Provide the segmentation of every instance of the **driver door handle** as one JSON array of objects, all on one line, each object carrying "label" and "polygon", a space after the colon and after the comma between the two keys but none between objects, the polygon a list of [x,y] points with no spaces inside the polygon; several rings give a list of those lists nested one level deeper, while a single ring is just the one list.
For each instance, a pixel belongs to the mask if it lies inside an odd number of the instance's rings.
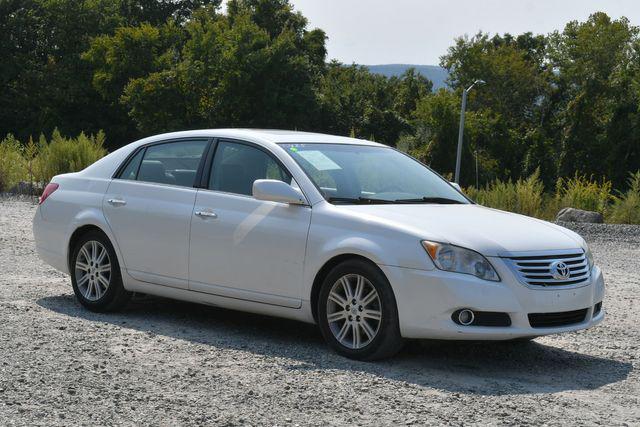
[{"label": "driver door handle", "polygon": [[114,206],[121,206],[126,205],[126,201],[122,199],[117,199],[113,198],[107,200],[108,203]]},{"label": "driver door handle", "polygon": [[203,218],[217,218],[217,214],[211,211],[197,211],[196,210],[195,215],[200,217]]}]

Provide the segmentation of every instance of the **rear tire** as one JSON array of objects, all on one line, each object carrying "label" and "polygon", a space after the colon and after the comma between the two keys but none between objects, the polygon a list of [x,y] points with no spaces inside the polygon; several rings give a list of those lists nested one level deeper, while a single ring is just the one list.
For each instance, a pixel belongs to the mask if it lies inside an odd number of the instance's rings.
[{"label": "rear tire", "polygon": [[329,346],[338,353],[349,358],[359,360],[376,360],[390,357],[396,354],[403,346],[403,340],[400,334],[396,301],[391,287],[383,273],[375,266],[363,260],[355,259],[343,262],[332,269],[323,282],[319,296],[317,310],[319,325],[322,333]]},{"label": "rear tire", "polygon": [[105,312],[116,311],[124,307],[132,296],[123,286],[120,269],[116,254],[108,238],[102,233],[98,231],[91,231],[80,237],[73,250],[70,265],[70,274],[74,292],[79,302],[88,309],[95,312]]}]

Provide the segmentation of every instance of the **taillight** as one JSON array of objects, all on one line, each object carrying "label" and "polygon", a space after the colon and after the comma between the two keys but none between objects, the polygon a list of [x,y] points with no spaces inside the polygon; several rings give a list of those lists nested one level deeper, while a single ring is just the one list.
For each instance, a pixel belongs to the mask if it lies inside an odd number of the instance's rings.
[{"label": "taillight", "polygon": [[45,188],[42,194],[39,199],[39,204],[42,204],[53,192],[59,188],[59,184],[55,183],[49,183]]}]

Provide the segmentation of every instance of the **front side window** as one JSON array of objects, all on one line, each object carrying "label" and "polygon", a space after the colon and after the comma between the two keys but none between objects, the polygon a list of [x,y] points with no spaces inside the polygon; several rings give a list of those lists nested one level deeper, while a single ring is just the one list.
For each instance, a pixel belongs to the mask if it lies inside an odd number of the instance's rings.
[{"label": "front side window", "polygon": [[205,138],[201,140],[185,140],[152,145],[141,151],[132,158],[121,174],[119,178],[189,187],[194,185],[197,171],[208,142]]},{"label": "front side window", "polygon": [[208,188],[212,190],[245,195],[251,195],[254,181],[260,179],[273,179],[291,183],[291,175],[281,167],[273,157],[261,149],[245,144],[227,141],[221,141],[216,149]]},{"label": "front side window", "polygon": [[340,144],[280,144],[300,166],[321,191],[326,199],[333,203],[356,203],[361,204],[384,203],[452,203],[467,204],[468,200],[441,177],[414,159],[389,147]]}]

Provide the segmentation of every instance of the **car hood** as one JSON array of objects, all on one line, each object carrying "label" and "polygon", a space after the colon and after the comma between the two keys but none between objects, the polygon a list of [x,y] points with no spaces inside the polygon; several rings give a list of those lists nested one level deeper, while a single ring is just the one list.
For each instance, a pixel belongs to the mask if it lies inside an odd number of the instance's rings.
[{"label": "car hood", "polygon": [[515,252],[575,249],[583,246],[583,239],[572,231],[548,222],[521,215],[470,204],[464,205],[416,204],[400,205],[383,204],[379,205],[346,205],[338,206],[361,216],[369,217],[409,231],[424,239],[453,244],[475,250],[486,256],[502,256]]}]

